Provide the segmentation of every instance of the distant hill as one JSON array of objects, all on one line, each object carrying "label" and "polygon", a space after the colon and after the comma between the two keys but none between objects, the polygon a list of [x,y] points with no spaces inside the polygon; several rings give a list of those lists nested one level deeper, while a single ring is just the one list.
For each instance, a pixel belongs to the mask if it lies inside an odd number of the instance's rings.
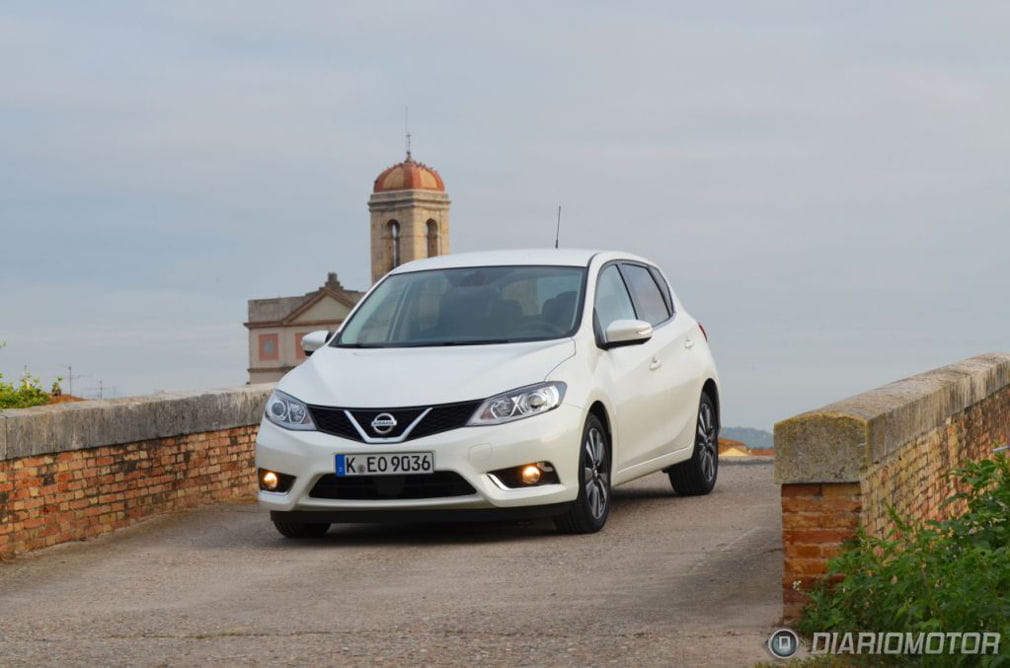
[{"label": "distant hill", "polygon": [[724,436],[728,438],[743,442],[750,448],[755,449],[774,448],[773,435],[763,430],[745,427],[725,427],[720,430],[720,436]]}]

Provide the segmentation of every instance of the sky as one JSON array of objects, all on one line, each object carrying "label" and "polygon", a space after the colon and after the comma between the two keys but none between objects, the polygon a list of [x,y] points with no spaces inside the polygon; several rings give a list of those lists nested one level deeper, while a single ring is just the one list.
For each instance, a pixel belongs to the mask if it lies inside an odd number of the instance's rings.
[{"label": "sky", "polygon": [[1010,6],[999,2],[711,2],[213,2],[6,2],[0,13],[0,329],[0,370],[8,381],[28,370],[47,384],[73,366],[74,394],[116,396],[239,385],[247,380],[246,300],[308,293],[335,270],[346,288],[364,289],[370,281],[367,198],[375,175],[404,157],[404,107],[409,105],[414,157],[438,169],[452,198],[451,236],[453,251],[549,246],[557,204],[563,205],[562,246],[618,249],[645,255],[663,267],[688,310],[706,326],[721,374],[724,424],[770,428],[776,421],[894,380],[981,353],[1010,350],[1007,259],[1010,243]]}]

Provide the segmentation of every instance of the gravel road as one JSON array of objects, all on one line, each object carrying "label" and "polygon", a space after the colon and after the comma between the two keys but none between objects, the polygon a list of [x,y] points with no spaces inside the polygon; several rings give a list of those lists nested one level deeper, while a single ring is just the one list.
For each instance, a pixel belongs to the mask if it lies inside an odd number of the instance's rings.
[{"label": "gravel road", "polygon": [[653,475],[615,490],[615,506],[604,532],[588,536],[558,536],[549,522],[406,526],[338,526],[320,540],[293,542],[276,535],[265,514],[251,504],[220,505],[161,517],[101,539],[57,547],[0,564],[0,665],[190,665],[195,664],[434,665],[749,665],[769,659],[762,645],[780,617],[781,548],[778,491],[769,461],[723,462],[717,488],[709,497],[674,497],[664,474]]}]

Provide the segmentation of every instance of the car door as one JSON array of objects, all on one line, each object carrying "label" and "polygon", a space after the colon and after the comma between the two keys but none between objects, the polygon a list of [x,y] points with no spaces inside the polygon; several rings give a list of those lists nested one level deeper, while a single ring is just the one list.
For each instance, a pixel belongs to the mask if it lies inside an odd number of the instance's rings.
[{"label": "car door", "polygon": [[658,270],[639,263],[623,262],[620,268],[640,318],[653,325],[654,331],[650,344],[649,373],[643,385],[650,395],[648,405],[650,412],[640,417],[644,426],[648,424],[640,459],[630,463],[639,464],[670,454],[684,445],[676,443],[686,421],[693,421],[698,401],[693,395],[696,382],[693,366],[689,358],[692,345],[691,334],[695,325],[689,316],[674,312],[673,304],[664,280]]},{"label": "car door", "polygon": [[[621,471],[645,459],[654,439],[651,422],[658,407],[655,395],[657,384],[650,382],[652,358],[654,354],[652,340],[645,343],[599,350],[598,369],[599,377],[609,394],[614,413],[613,466],[613,472],[617,483]],[[599,342],[608,325],[617,319],[638,319],[634,304],[617,263],[610,263],[599,272],[594,303],[594,324]]]}]

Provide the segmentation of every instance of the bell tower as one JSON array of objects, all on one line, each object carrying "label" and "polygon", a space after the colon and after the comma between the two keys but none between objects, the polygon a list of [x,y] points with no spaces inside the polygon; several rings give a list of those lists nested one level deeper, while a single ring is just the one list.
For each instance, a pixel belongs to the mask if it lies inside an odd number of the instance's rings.
[{"label": "bell tower", "polygon": [[374,181],[373,192],[368,202],[371,221],[371,251],[373,284],[387,272],[406,262],[450,253],[449,234],[449,213],[450,201],[441,178],[434,169],[413,160],[409,146],[405,160],[383,171]]}]

